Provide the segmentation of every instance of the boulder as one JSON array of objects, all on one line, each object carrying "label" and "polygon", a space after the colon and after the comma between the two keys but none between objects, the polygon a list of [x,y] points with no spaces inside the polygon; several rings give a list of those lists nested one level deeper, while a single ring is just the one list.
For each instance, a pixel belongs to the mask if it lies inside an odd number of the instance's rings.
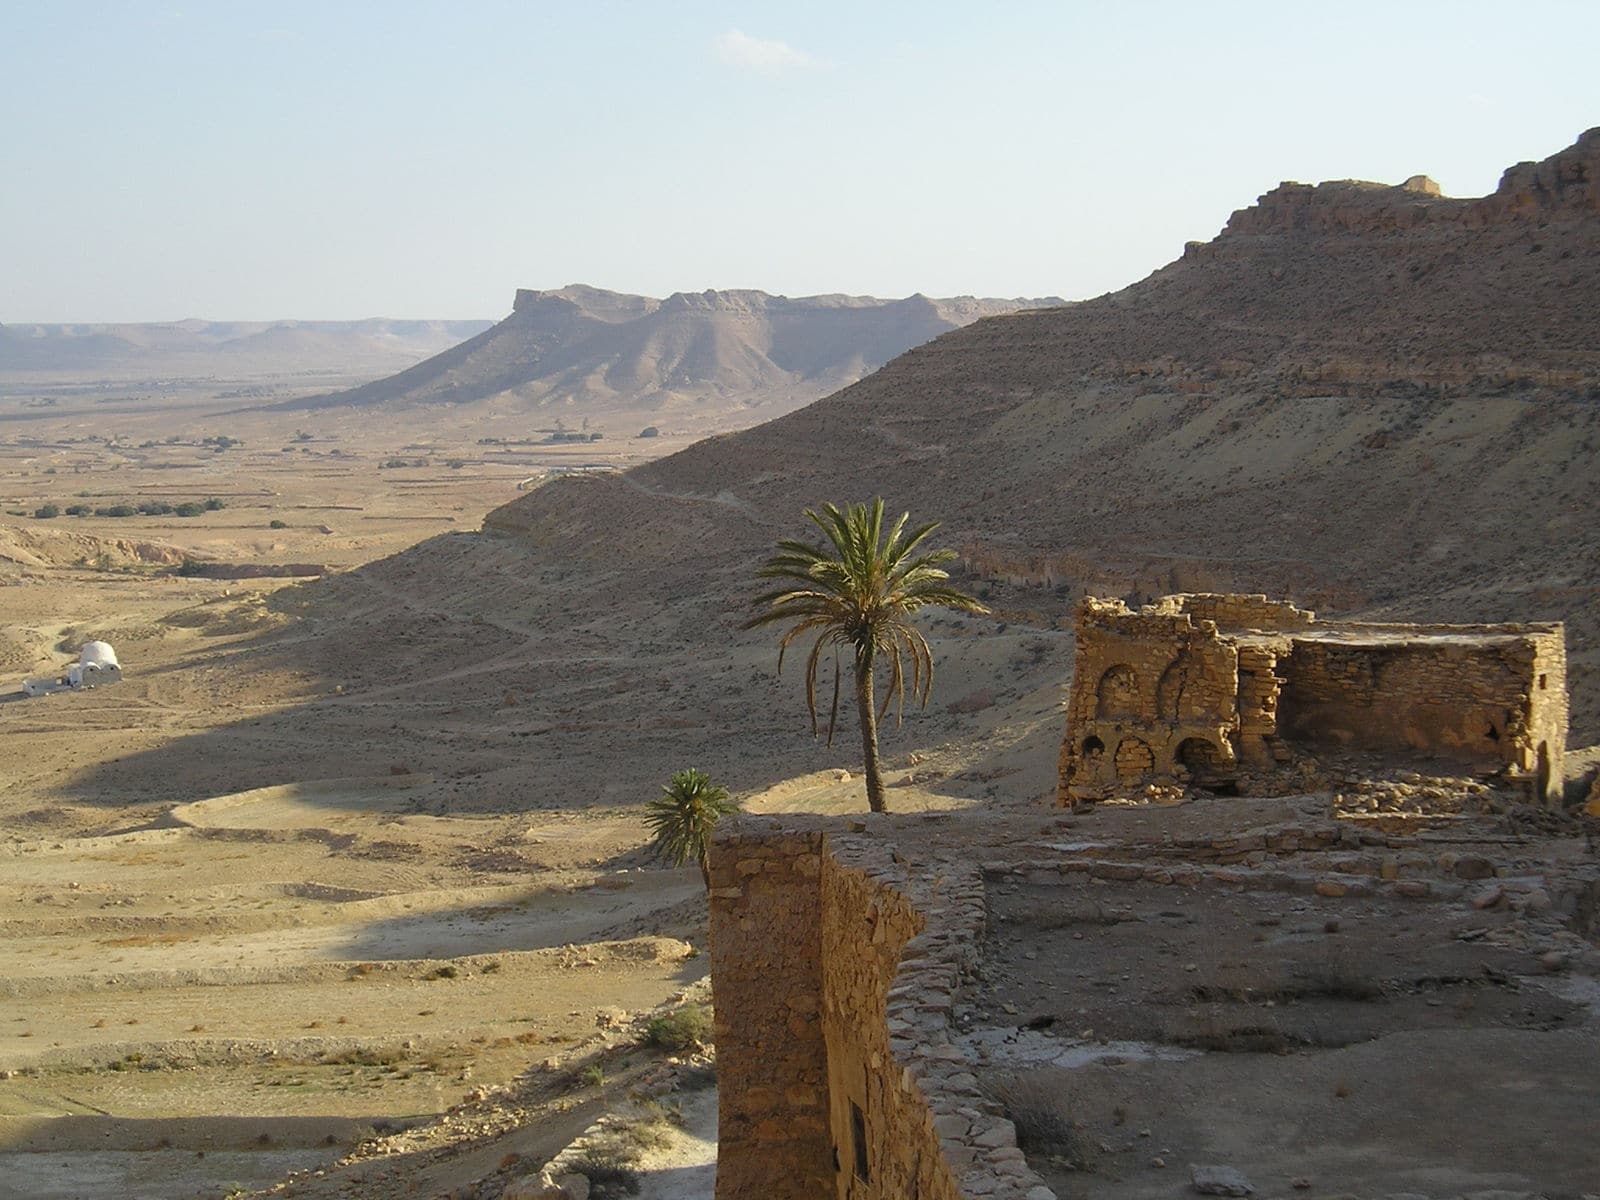
[{"label": "boulder", "polygon": [[1254,1194],[1254,1188],[1236,1168],[1219,1165],[1191,1165],[1191,1189],[1198,1194],[1237,1197],[1244,1197]]}]

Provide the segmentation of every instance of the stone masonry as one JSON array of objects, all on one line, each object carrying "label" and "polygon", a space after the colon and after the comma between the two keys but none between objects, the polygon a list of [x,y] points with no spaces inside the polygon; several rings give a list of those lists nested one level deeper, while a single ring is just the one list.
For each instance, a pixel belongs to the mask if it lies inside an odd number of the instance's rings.
[{"label": "stone masonry", "polygon": [[1079,609],[1075,669],[1060,760],[1058,803],[1065,807],[1157,783],[1192,785],[1225,792],[1271,785],[1272,776],[1295,761],[1297,748],[1320,746],[1443,759],[1475,772],[1519,782],[1536,803],[1560,804],[1567,723],[1565,636],[1561,625],[1424,625],[1318,622],[1315,614],[1263,596],[1180,594],[1131,610],[1119,600],[1087,598]]},{"label": "stone masonry", "polygon": [[904,1200],[963,1200],[1055,1200],[1027,1163],[998,1105],[981,1093],[963,1051],[951,1043],[951,1009],[958,990],[976,965],[984,918],[982,880],[973,863],[941,863],[911,875],[888,844],[800,823],[743,817],[719,831],[712,854],[711,939],[719,1071],[720,1123],[716,1200]]}]

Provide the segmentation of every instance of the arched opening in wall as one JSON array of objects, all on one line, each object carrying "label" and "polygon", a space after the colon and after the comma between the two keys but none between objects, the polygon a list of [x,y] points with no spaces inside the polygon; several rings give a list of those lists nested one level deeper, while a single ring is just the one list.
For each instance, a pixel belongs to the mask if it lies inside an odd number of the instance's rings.
[{"label": "arched opening in wall", "polygon": [[1132,668],[1124,663],[1110,667],[1102,674],[1097,690],[1097,715],[1103,718],[1128,717],[1138,713],[1138,687],[1137,678]]},{"label": "arched opening in wall", "polygon": [[1116,749],[1114,762],[1117,779],[1122,783],[1131,783],[1139,781],[1154,771],[1154,755],[1149,745],[1139,738],[1129,737],[1120,742]]},{"label": "arched opening in wall", "polygon": [[1536,801],[1543,802],[1548,795],[1551,781],[1551,767],[1549,750],[1547,742],[1541,742],[1537,748]]},{"label": "arched opening in wall", "polygon": [[1176,763],[1187,770],[1194,785],[1221,794],[1237,794],[1237,786],[1232,767],[1217,746],[1206,738],[1191,737],[1184,740],[1178,745],[1175,756]]},{"label": "arched opening in wall", "polygon": [[1080,757],[1086,760],[1102,758],[1105,750],[1104,742],[1098,737],[1091,735],[1083,740],[1080,749]]}]

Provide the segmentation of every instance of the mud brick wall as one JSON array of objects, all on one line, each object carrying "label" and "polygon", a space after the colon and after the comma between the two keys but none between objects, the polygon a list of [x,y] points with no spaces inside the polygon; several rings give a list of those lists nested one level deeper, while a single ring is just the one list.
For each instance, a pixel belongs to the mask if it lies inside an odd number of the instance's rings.
[{"label": "mud brick wall", "polygon": [[713,851],[712,949],[721,1114],[716,1200],[905,1200],[1056,1200],[1029,1167],[997,1105],[981,1094],[964,1052],[951,1042],[954,999],[977,963],[984,919],[982,881],[973,863],[934,864],[910,872],[890,846],[877,838],[788,830],[767,819],[742,818],[717,838]]}]

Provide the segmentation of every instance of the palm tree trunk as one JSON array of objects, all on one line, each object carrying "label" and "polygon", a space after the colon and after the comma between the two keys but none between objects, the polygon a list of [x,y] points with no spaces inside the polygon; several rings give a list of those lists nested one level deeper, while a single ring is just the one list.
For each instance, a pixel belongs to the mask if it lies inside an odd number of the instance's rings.
[{"label": "palm tree trunk", "polygon": [[874,701],[872,664],[869,660],[864,666],[857,664],[855,673],[856,695],[863,744],[864,766],[869,807],[874,812],[887,812],[879,759],[876,713]]}]

